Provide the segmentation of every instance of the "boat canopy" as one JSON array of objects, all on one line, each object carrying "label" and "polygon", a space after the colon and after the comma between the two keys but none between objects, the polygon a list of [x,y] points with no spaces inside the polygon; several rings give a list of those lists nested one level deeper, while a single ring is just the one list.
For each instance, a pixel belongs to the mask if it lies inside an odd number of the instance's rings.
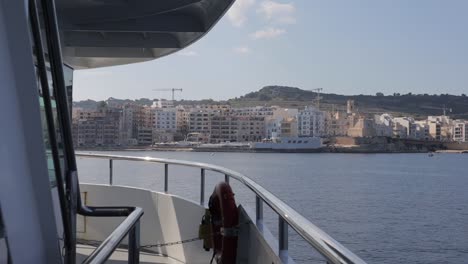
[{"label": "boat canopy", "polygon": [[150,60],[170,54],[186,47],[206,34],[226,12],[235,0],[72,0],[56,0],[57,14],[60,22],[59,28],[62,39],[62,49],[64,61],[74,68],[93,68],[126,64]]}]

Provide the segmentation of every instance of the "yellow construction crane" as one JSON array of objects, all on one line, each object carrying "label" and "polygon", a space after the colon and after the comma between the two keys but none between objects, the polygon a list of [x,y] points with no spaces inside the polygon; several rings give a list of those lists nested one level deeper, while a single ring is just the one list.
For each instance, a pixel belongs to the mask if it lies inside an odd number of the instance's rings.
[{"label": "yellow construction crane", "polygon": [[180,88],[170,88],[168,89],[153,89],[153,91],[171,91],[172,93],[172,101],[174,101],[175,97],[175,92],[178,91],[182,92],[184,90]]}]

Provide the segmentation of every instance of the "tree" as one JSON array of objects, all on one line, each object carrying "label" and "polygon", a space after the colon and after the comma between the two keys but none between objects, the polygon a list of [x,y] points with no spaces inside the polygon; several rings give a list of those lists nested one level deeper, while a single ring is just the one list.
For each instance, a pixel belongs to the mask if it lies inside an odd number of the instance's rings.
[{"label": "tree", "polygon": [[381,92],[377,92],[376,95],[376,96],[381,97],[385,95]]},{"label": "tree", "polygon": [[100,101],[98,105],[98,108],[106,108],[107,107],[107,103],[104,101]]},{"label": "tree", "polygon": [[462,93],[464,94],[461,94],[462,97],[466,97],[466,94]]}]

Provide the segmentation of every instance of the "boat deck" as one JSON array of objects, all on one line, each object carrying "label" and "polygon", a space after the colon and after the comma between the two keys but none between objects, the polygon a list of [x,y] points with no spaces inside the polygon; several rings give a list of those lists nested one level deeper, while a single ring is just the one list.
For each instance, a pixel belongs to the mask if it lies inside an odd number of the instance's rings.
[{"label": "boat deck", "polygon": [[[184,263],[169,257],[151,253],[145,252],[140,252],[140,264],[181,264]],[[119,264],[128,263],[128,251],[125,249],[117,249],[111,256],[106,263],[111,264]],[[77,263],[82,263],[88,255],[90,255],[96,247],[88,245],[77,245]]]}]

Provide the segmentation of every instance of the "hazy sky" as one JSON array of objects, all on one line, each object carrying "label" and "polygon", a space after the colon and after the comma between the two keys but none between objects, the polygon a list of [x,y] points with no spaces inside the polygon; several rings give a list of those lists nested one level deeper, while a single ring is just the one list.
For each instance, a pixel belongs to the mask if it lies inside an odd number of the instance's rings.
[{"label": "hazy sky", "polygon": [[448,93],[455,94],[468,93],[468,0],[462,0],[289,0],[237,0],[229,12],[204,38],[178,53],[150,62],[91,70],[76,70],[74,78],[74,100],[90,99],[101,100],[109,97],[124,98],[170,98],[170,93],[151,91],[156,88],[184,88],[183,93],[177,93],[176,99],[228,99],[259,89],[266,85],[285,85],[308,89],[322,87],[326,93],[354,94],[398,93]]}]

